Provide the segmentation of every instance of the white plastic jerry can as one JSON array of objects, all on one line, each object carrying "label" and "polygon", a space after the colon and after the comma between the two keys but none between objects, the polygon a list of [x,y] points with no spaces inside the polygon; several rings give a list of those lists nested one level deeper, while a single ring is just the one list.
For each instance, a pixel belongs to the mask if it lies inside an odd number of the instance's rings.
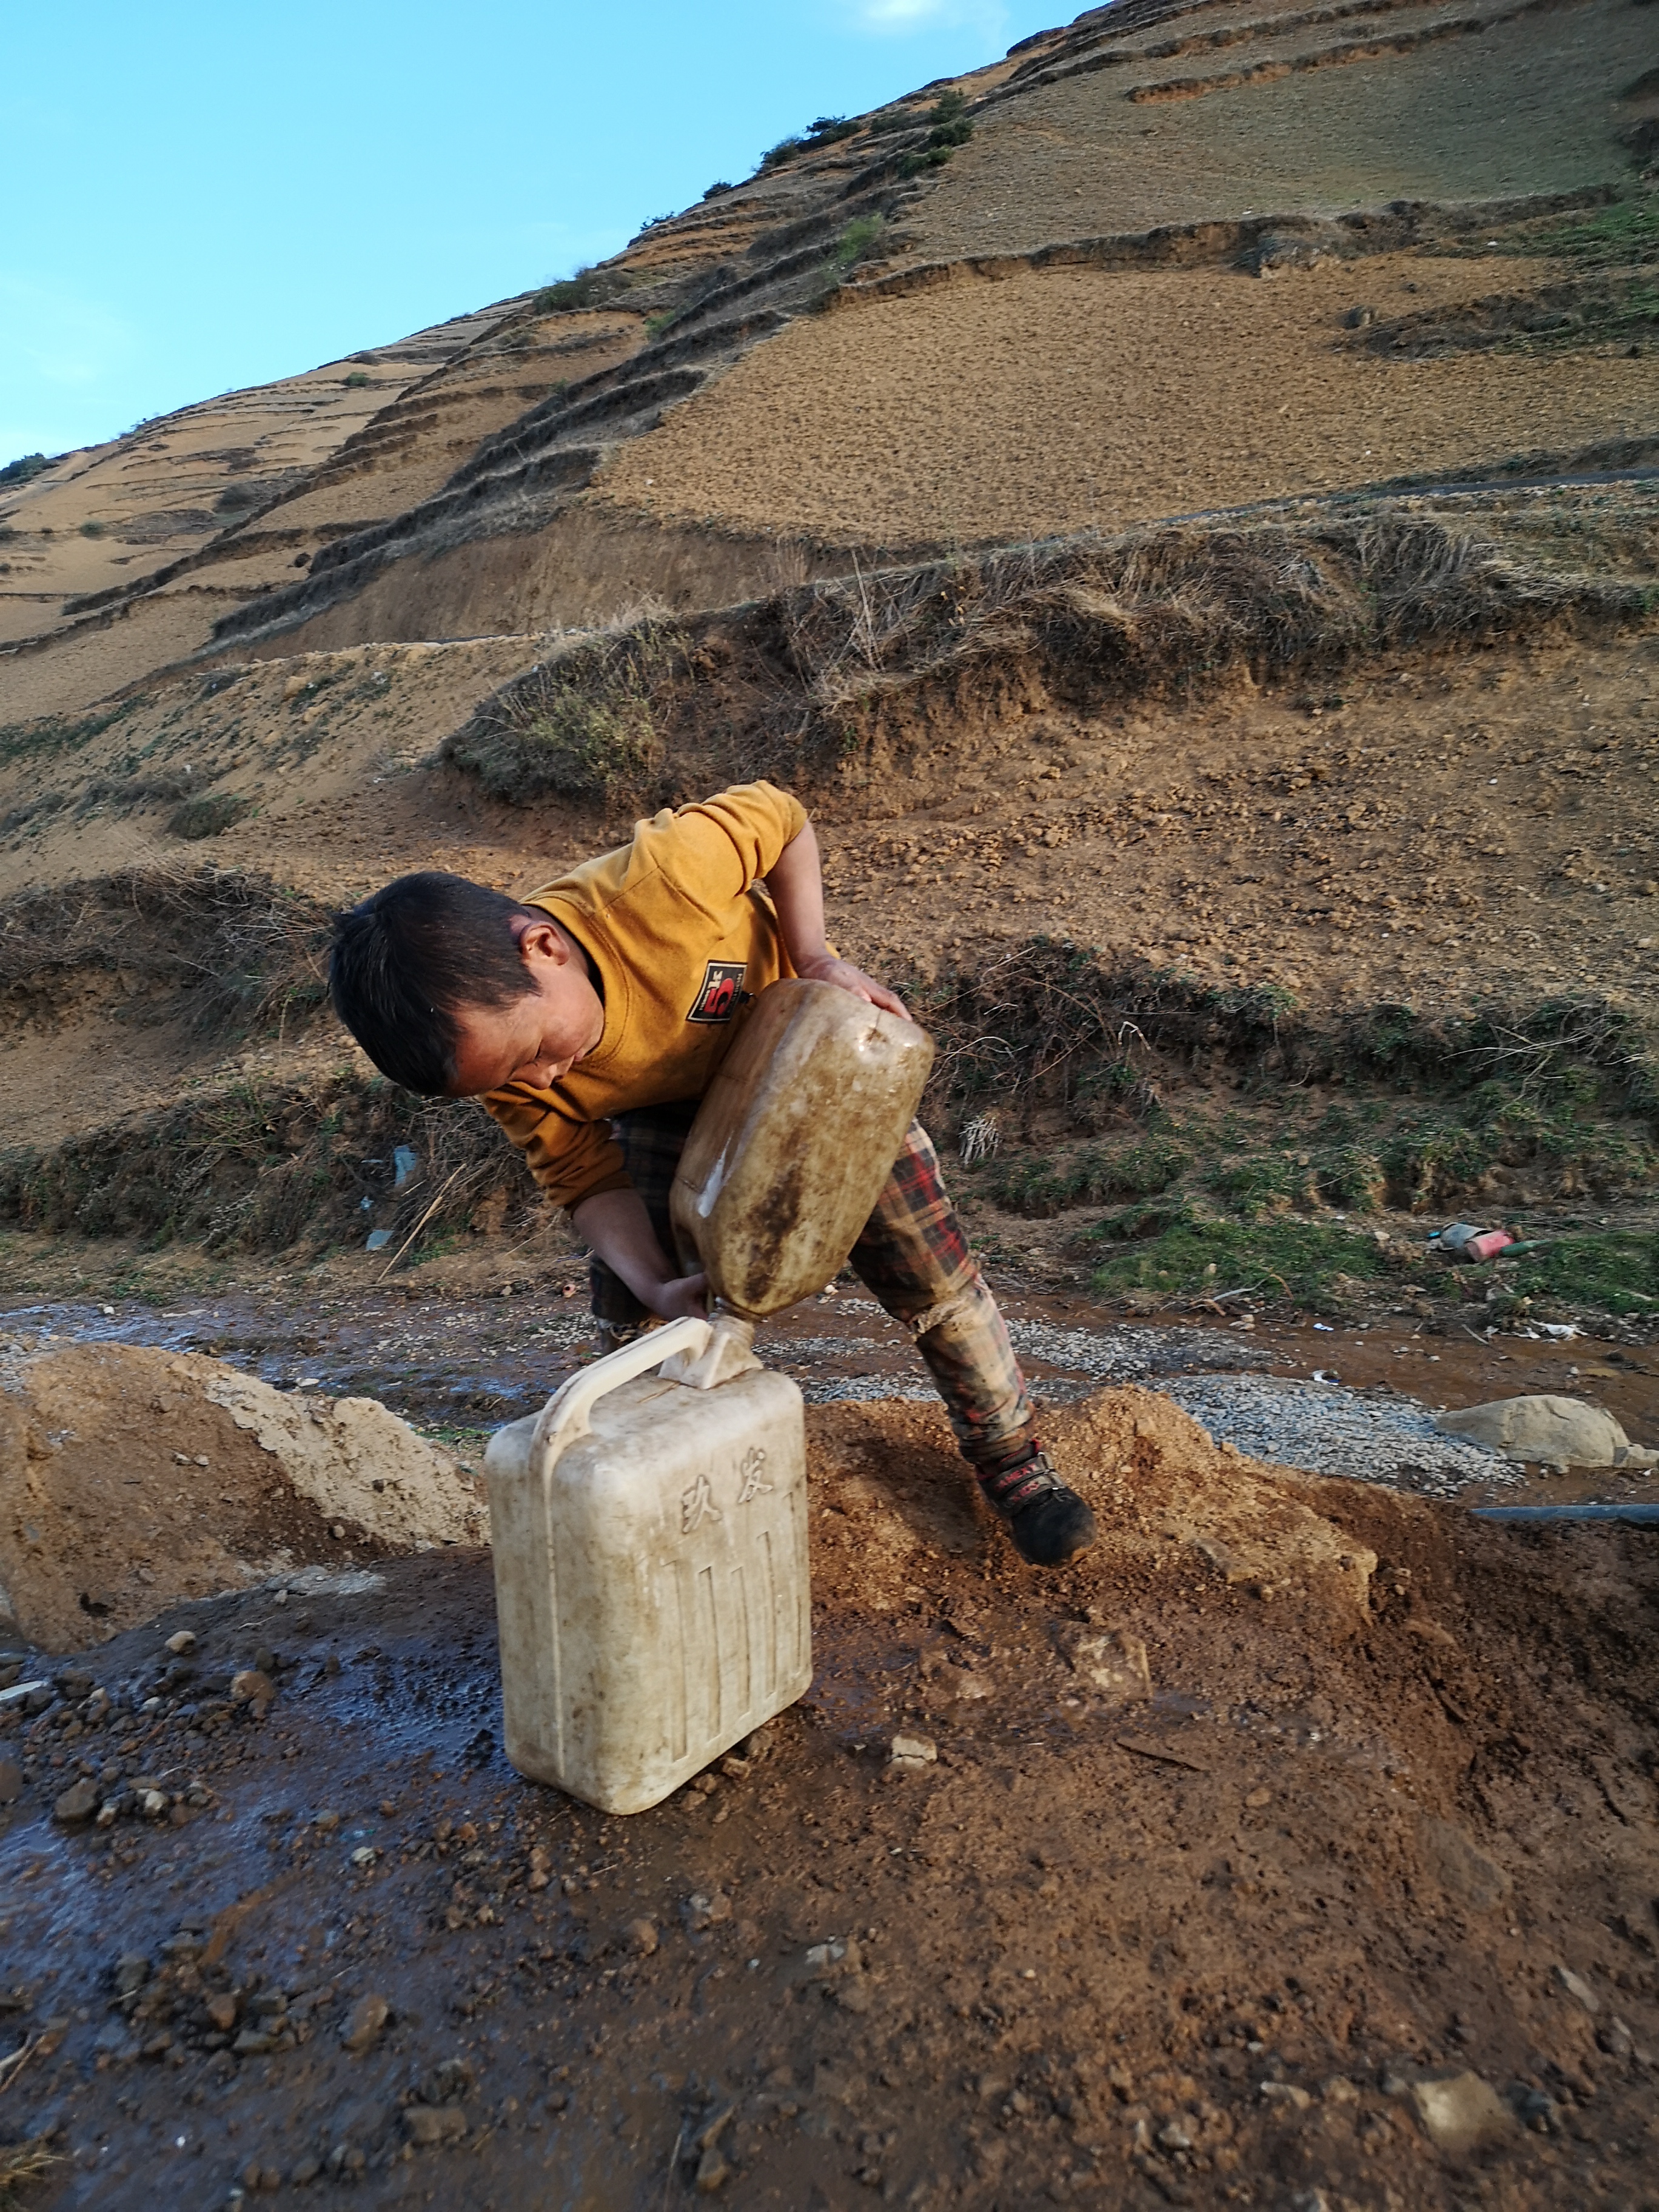
[{"label": "white plastic jerry can", "polygon": [[498,1431],[486,1451],[507,1757],[516,1770],[614,1814],[646,1810],[804,1692],[811,1678],[803,1399],[793,1381],[755,1364],[710,1389],[648,1373],[678,1352],[682,1368],[709,1346],[709,1323],[682,1318],[594,1363],[565,1384],[539,1414]]}]

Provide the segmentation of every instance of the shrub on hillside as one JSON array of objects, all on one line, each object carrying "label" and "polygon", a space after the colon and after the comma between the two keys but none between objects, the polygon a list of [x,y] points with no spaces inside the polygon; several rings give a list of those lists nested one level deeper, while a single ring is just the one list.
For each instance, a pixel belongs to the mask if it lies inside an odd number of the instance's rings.
[{"label": "shrub on hillside", "polygon": [[608,304],[628,288],[629,280],[623,271],[585,268],[570,277],[544,288],[536,295],[532,303],[536,313],[541,314],[582,310]]},{"label": "shrub on hillside", "polygon": [[26,483],[52,467],[61,456],[48,456],[42,453],[37,452],[19,458],[0,468],[0,488],[14,488]]}]

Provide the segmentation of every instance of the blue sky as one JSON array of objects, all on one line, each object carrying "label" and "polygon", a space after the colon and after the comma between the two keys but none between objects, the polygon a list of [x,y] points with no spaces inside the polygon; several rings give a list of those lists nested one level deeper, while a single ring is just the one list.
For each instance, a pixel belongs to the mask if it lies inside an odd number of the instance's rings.
[{"label": "blue sky", "polygon": [[995,58],[1013,41],[1078,11],[1024,0],[10,0],[0,88],[0,459],[99,442],[151,414],[329,361],[561,275],[617,250],[648,219],[689,205],[714,179],[738,180],[769,144],[822,113],[859,112],[936,77]]}]

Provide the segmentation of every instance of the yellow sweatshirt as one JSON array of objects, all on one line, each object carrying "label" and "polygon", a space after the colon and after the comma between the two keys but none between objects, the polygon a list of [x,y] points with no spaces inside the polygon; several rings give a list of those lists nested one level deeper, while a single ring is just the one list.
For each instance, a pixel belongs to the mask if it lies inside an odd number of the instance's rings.
[{"label": "yellow sweatshirt", "polygon": [[605,1026],[598,1046],[548,1090],[516,1083],[486,1096],[482,1103],[521,1149],[537,1181],[556,1201],[571,1207],[592,1194],[629,1185],[621,1152],[606,1127],[611,1116],[640,1107],[701,1097],[723,1059],[748,1003],[772,981],[793,974],[770,898],[758,884],[809,818],[793,796],[763,781],[731,788],[702,803],[639,821],[629,845],[598,857],[530,895],[526,902],[547,909],[592,958],[605,1003]]}]

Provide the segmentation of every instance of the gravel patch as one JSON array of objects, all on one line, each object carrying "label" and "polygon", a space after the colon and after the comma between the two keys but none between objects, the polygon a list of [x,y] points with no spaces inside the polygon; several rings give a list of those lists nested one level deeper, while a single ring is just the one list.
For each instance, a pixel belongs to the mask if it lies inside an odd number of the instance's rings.
[{"label": "gravel patch", "polygon": [[1136,1382],[1152,1375],[1177,1375],[1211,1370],[1235,1371],[1267,1362],[1269,1353],[1214,1330],[1122,1328],[1106,1332],[1070,1328],[1037,1321],[1012,1320],[1008,1324],[1011,1340],[1019,1355],[1100,1382]]},{"label": "gravel patch", "polygon": [[1451,1498],[1473,1484],[1517,1484],[1525,1478],[1522,1467],[1462,1439],[1441,1435],[1428,1407],[1391,1393],[1374,1393],[1272,1377],[1231,1374],[1173,1378],[1164,1388],[1167,1395],[1219,1441],[1228,1442],[1251,1456],[1332,1476],[1358,1480],[1426,1496]]}]

